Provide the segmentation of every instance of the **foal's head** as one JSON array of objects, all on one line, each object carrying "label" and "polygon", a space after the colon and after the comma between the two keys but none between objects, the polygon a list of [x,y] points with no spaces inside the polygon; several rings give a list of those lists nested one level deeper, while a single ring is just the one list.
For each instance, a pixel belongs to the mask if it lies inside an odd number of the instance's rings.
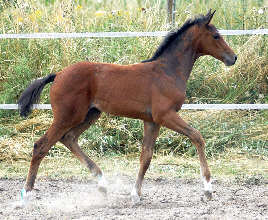
[{"label": "foal's head", "polygon": [[142,61],[143,63],[148,62],[154,61],[163,56],[171,55],[172,57],[174,51],[178,51],[179,47],[180,53],[184,51],[188,48],[187,43],[190,43],[190,48],[194,50],[194,57],[195,59],[203,55],[210,55],[223,62],[228,66],[233,65],[236,61],[237,57],[232,50],[227,44],[217,30],[214,25],[210,24],[215,11],[212,14],[210,9],[206,15],[202,15],[192,20],[191,19],[187,20],[181,28],[175,31],[170,32],[164,39],[154,54],[150,59]]},{"label": "foal's head", "polygon": [[230,66],[235,64],[237,57],[235,53],[233,51],[227,44],[217,30],[214,25],[210,24],[210,22],[215,12],[211,13],[211,10],[203,17],[202,22],[198,23],[199,24],[195,26],[195,31],[198,36],[196,37],[197,53],[200,55],[210,55],[223,62],[226,66]]}]

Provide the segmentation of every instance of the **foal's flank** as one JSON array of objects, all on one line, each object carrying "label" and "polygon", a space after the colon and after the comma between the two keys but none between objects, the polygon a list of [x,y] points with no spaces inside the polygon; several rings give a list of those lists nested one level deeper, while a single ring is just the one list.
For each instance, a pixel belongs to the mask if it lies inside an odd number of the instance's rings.
[{"label": "foal's flank", "polygon": [[152,158],[154,146],[161,126],[171,129],[188,137],[196,147],[199,156],[201,168],[201,174],[204,185],[204,193],[210,199],[212,195],[211,174],[206,160],[204,151],[205,143],[199,131],[188,125],[177,113],[180,109],[185,99],[186,89],[186,84],[194,64],[199,57],[205,55],[210,55],[221,61],[227,66],[235,64],[237,57],[216,29],[210,22],[215,12],[210,11],[206,14],[185,22],[182,27],[168,34],[150,59],[131,65],[123,65],[104,63],[80,62],[72,65],[55,74],[51,74],[35,81],[23,92],[19,100],[20,114],[25,117],[30,113],[33,103],[37,102],[44,87],[47,83],[53,82],[50,92],[50,99],[54,118],[52,124],[46,133],[35,143],[30,167],[23,193],[23,197],[33,189],[39,165],[50,149],[58,141],[62,142],[99,180],[99,191],[106,193],[106,183],[103,173],[96,163],[83,152],[78,144],[78,137],[99,118],[102,112],[107,112],[115,115],[144,120],[144,136],[140,160],[140,167],[136,182],[131,193],[132,200],[136,203],[140,201],[142,183]]}]

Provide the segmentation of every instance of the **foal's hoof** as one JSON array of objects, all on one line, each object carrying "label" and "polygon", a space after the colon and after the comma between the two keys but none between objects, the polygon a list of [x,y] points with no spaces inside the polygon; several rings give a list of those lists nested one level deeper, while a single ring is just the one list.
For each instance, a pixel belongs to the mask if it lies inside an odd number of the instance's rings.
[{"label": "foal's hoof", "polygon": [[27,204],[32,198],[33,197],[32,192],[25,192],[27,191],[23,188],[20,193],[21,201],[21,205],[23,206]]},{"label": "foal's hoof", "polygon": [[105,196],[107,196],[107,187],[108,183],[104,176],[102,175],[103,176],[99,177],[98,184],[98,191],[100,192]]},{"label": "foal's hoof", "polygon": [[204,195],[206,196],[207,200],[211,200],[212,198],[212,192],[210,191],[204,191]]},{"label": "foal's hoof", "polygon": [[133,204],[136,205],[140,203],[140,197],[137,192],[135,188],[133,188],[133,190],[131,192],[131,199]]},{"label": "foal's hoof", "polygon": [[99,186],[98,189],[99,192],[103,194],[101,195],[104,195],[106,198],[107,194],[107,188],[103,186]]},{"label": "foal's hoof", "polygon": [[99,180],[98,183],[98,191],[102,193],[102,196],[103,194],[106,198],[107,194],[107,181],[104,177],[103,175]]},{"label": "foal's hoof", "polygon": [[131,195],[131,200],[134,205],[138,205],[140,202],[141,201],[139,196],[137,195]]}]

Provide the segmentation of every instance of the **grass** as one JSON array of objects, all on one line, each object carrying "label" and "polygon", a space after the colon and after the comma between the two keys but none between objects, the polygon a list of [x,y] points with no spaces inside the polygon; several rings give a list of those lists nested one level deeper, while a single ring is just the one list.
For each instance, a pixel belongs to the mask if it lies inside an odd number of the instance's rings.
[{"label": "grass", "polygon": [[[267,169],[268,165],[267,158],[265,159],[259,156],[253,157],[246,153],[235,150],[228,151],[208,160],[209,165],[214,179],[225,180],[234,180],[238,178],[252,178],[258,176],[268,180]],[[200,174],[200,166],[199,160],[195,157],[184,156],[180,157],[172,155],[155,154],[149,169],[146,174],[146,178],[199,178]],[[46,157],[40,167],[38,174],[38,178],[51,178],[55,179],[62,178],[75,178],[88,179],[92,178],[87,168],[81,165],[79,161],[69,155],[65,157]],[[106,175],[111,176],[119,174],[136,178],[139,167],[138,156],[135,157],[127,155],[115,155],[109,156],[108,155],[101,157],[93,157],[94,161],[99,165]],[[14,162],[0,162],[0,178],[26,178],[30,162],[21,160]]]},{"label": "grass", "polygon": [[[206,142],[206,152],[207,156],[210,160],[220,161],[216,158],[224,157],[230,158],[239,155],[244,159],[239,160],[244,167],[243,161],[254,160],[257,158],[265,164],[268,159],[268,151],[267,147],[268,139],[267,132],[268,128],[267,119],[267,112],[249,111],[182,111],[181,116],[202,133]],[[103,115],[101,119],[81,136],[79,142],[85,152],[94,158],[101,160],[102,157],[110,158],[138,158],[143,135],[142,123],[140,121]],[[40,114],[41,110],[36,110],[30,118],[25,120],[18,117],[13,117],[6,121],[2,118],[1,123],[4,127],[0,130],[1,134],[0,162],[5,163],[18,164],[30,161],[33,143],[44,133],[49,126],[52,120],[52,116],[50,111]],[[196,158],[196,152],[195,148],[187,138],[169,130],[162,128],[155,149],[156,155],[161,157],[180,158]],[[59,160],[58,158],[69,160],[72,156],[68,149],[60,144],[58,144],[49,151],[48,160]],[[197,171],[195,169],[189,173]],[[229,163],[235,162],[231,160]],[[228,169],[232,169],[231,165]]]},{"label": "grass", "polygon": [[[65,32],[135,31],[151,31],[168,30],[172,28],[166,22],[166,0],[141,1],[109,0],[97,1],[89,0],[67,1],[52,0],[18,1],[1,1],[0,6],[1,33]],[[107,38],[91,39],[29,39],[0,39],[0,103],[15,103],[21,93],[32,80],[60,70],[64,67],[87,58],[91,61],[127,64],[139,62],[151,56],[163,38],[151,38],[143,37],[111,39]],[[179,114],[194,127],[200,130],[206,141],[206,152],[214,173],[218,176],[257,175],[258,173],[266,177],[268,136],[267,111],[183,111]],[[267,35],[257,36],[227,36],[226,40],[238,55],[238,60],[235,66],[228,68],[214,58],[206,57],[199,60],[195,65],[187,86],[187,103],[268,103],[268,95]],[[124,172],[135,174],[139,163],[137,159],[142,139],[143,126],[140,121],[103,115],[99,122],[81,136],[80,143],[85,151],[98,161],[107,173],[124,166]],[[19,118],[17,111],[8,110],[0,110],[0,177],[25,175],[30,160],[33,143],[45,132],[52,120],[51,111],[34,111],[30,118],[26,120]],[[267,9],[263,0],[211,0],[187,1],[177,0],[176,26],[181,26],[186,19],[198,14],[207,12],[209,8],[218,10],[212,22],[220,29],[250,29],[265,28]],[[166,129],[162,129],[157,142],[155,160],[148,175],[176,175],[184,177],[188,175],[199,175],[199,163],[196,157],[196,151],[188,139]],[[88,174],[86,168],[81,169],[80,165],[72,169],[72,163],[77,164],[65,147],[59,144],[50,151],[40,175],[54,176],[53,168],[57,166],[57,173],[63,176]],[[44,90],[41,99],[41,103],[49,103],[49,85]],[[175,165],[158,165],[162,164],[177,164]],[[61,166],[66,163],[65,169]],[[107,163],[102,160],[104,156]]]}]

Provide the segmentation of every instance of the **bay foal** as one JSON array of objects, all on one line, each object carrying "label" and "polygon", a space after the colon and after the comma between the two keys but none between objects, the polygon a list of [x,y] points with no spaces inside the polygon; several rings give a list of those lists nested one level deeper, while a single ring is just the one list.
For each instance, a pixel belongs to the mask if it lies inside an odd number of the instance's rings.
[{"label": "bay foal", "polygon": [[138,64],[128,65],[122,65],[103,63],[81,62],[72,65],[55,74],[51,74],[44,78],[35,80],[22,94],[19,100],[20,114],[25,117],[31,112],[32,104],[38,101],[42,90],[47,83],[53,82],[50,91],[50,97],[54,118],[52,124],[45,134],[35,143],[30,168],[22,195],[24,196],[33,189],[39,165],[50,149],[56,142],[60,141],[84,164],[89,168],[93,175],[99,178],[99,189],[106,193],[105,181],[102,171],[81,149],[78,144],[78,137],[98,119],[103,111],[115,115],[144,120],[144,136],[140,159],[140,167],[136,183],[131,193],[134,203],[140,200],[142,183],[152,157],[154,145],[159,133],[159,128],[163,126],[188,137],[196,147],[199,156],[201,168],[201,175],[203,180],[205,195],[210,199],[212,195],[211,176],[205,156],[204,150],[205,144],[201,134],[195,129],[190,126],[177,114],[185,100],[186,84],[194,64],[199,57],[205,55],[210,55],[221,61],[228,66],[233,65],[236,61],[237,57],[232,50],[226,43],[215,27],[210,22],[215,12],[210,11],[206,15],[202,15],[192,20],[187,20],[181,28],[167,35],[152,57]]}]

